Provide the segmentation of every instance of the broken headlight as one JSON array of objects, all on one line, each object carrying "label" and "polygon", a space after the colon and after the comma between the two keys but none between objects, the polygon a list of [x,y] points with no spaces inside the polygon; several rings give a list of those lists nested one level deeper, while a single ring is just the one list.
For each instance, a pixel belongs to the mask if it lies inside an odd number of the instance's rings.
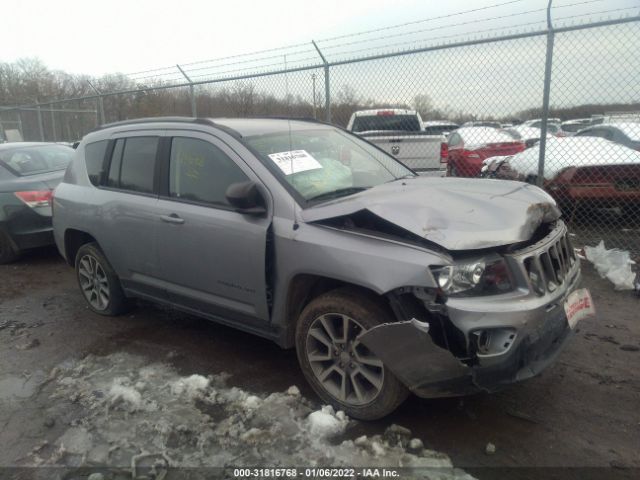
[{"label": "broken headlight", "polygon": [[500,260],[488,262],[482,261],[455,264],[442,267],[432,267],[432,272],[441,291],[448,296],[494,295],[512,290],[513,285],[507,264],[504,260]]}]

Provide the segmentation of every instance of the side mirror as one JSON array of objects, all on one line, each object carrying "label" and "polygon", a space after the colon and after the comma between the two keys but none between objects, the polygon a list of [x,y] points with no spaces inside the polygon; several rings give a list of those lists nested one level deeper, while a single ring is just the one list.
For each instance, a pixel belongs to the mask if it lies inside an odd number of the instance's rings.
[{"label": "side mirror", "polygon": [[248,215],[261,216],[267,213],[266,207],[264,199],[255,182],[251,181],[233,183],[227,188],[225,196],[230,205],[235,208],[237,212]]}]

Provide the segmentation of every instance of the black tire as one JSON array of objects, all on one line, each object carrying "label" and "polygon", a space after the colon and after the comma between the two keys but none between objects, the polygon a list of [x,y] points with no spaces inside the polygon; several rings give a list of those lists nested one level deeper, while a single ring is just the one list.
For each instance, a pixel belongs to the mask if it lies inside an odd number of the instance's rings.
[{"label": "black tire", "polygon": [[[90,309],[97,314],[108,316],[116,316],[126,312],[131,309],[131,302],[124,294],[118,277],[106,258],[96,243],[88,243],[81,246],[76,254],[75,263],[76,275],[80,289]],[[96,277],[90,279],[87,275],[87,265],[91,265]],[[91,301],[93,297],[97,301]]]},{"label": "black tire", "polygon": [[20,253],[15,247],[13,243],[9,237],[4,231],[0,231],[0,264],[7,264],[15,261],[20,257]]},{"label": "black tire", "polygon": [[[357,382],[361,385],[356,389],[354,377],[360,374],[354,370],[350,370],[349,382],[352,390],[351,397],[354,401],[343,401],[335,395],[320,381],[317,371],[320,365],[328,365],[328,371],[335,367],[341,355],[349,355],[348,349],[340,350],[340,356],[330,346],[328,354],[336,357],[326,361],[317,361],[315,352],[308,352],[313,348],[309,342],[315,342],[316,338],[310,334],[313,325],[329,316],[347,317],[353,320],[354,336],[356,338],[360,326],[365,330],[394,320],[391,314],[384,304],[372,295],[364,294],[355,289],[341,288],[326,293],[314,299],[304,308],[298,320],[296,331],[296,347],[299,363],[306,378],[314,390],[322,400],[343,411],[351,417],[363,420],[374,420],[384,417],[396,409],[407,397],[409,393],[407,389],[388,368],[361,344],[356,341],[348,342],[352,348],[360,349],[356,357],[351,352],[351,357],[356,359],[356,370],[363,367],[358,361],[363,349],[370,354],[362,357],[368,359],[373,358],[380,363],[380,367],[366,367],[370,368],[378,368],[381,376],[380,388],[370,384],[372,398],[368,400],[364,395],[362,399],[355,399],[355,390],[361,391],[363,377]],[[347,377],[346,368],[341,376],[338,372],[333,372],[341,378]],[[314,367],[310,360],[309,356],[314,356]],[[354,367],[353,362],[349,367]]]}]

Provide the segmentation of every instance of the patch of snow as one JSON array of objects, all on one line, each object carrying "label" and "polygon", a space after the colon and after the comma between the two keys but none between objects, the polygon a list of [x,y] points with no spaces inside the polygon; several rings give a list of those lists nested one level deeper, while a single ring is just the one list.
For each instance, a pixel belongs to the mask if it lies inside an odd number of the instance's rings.
[{"label": "patch of snow", "polygon": [[612,282],[616,290],[634,290],[634,285],[635,274],[632,270],[632,266],[636,263],[630,259],[630,252],[617,249],[606,249],[602,239],[596,247],[585,246],[584,250],[586,258],[593,264],[602,278],[606,278]]},{"label": "patch of snow", "polygon": [[371,444],[371,449],[374,455],[374,456],[379,457],[385,454],[386,453],[386,449],[382,446],[382,444],[374,440]]},{"label": "patch of snow", "polygon": [[203,376],[195,374],[186,378],[182,378],[170,384],[170,387],[173,394],[179,396],[185,394],[190,400],[199,397],[207,388],[209,386],[210,380]]},{"label": "patch of snow", "polygon": [[[411,450],[407,428],[395,426],[380,434],[359,437],[354,440],[345,439],[353,422],[342,412],[326,406],[319,409],[294,387],[267,395],[256,394],[228,384],[228,374],[180,376],[171,365],[160,363],[151,364],[143,357],[122,353],[116,353],[101,357],[92,356],[59,366],[60,374],[46,387],[51,391],[49,408],[42,412],[43,417],[62,418],[68,414],[68,398],[73,394],[77,396],[78,419],[64,435],[46,447],[35,449],[25,461],[30,465],[72,466],[80,455],[92,464],[127,469],[142,453],[170,458],[172,467],[202,467],[276,465],[280,466],[407,467],[437,469],[437,477],[444,480],[472,478],[454,467],[446,455],[426,449]],[[137,408],[111,408],[114,401]]]},{"label": "patch of snow", "polygon": [[348,420],[342,411],[335,412],[332,406],[324,406],[319,410],[311,413],[307,418],[310,432],[322,438],[333,436],[343,433],[347,426]]},{"label": "patch of snow", "polygon": [[248,409],[254,409],[259,407],[260,403],[260,398],[254,395],[250,395],[250,396],[243,400],[243,406]]},{"label": "patch of snow", "polygon": [[421,440],[417,438],[414,438],[410,440],[409,444],[409,448],[411,448],[413,450],[418,450],[423,448],[424,446],[422,440]]},{"label": "patch of snow", "polygon": [[142,402],[142,396],[135,388],[124,385],[116,378],[109,391],[109,394],[112,404],[117,403],[120,399],[130,404],[135,409],[140,409]]},{"label": "patch of snow", "polygon": [[293,385],[295,386],[291,386],[286,390],[287,395],[296,396],[300,396],[300,391],[297,386]]}]

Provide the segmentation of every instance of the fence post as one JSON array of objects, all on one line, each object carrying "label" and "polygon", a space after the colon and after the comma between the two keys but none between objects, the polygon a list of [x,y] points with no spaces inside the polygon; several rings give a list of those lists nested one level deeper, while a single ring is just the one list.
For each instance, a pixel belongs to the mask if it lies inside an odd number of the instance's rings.
[{"label": "fence post", "polygon": [[178,63],[176,66],[185,78],[189,84],[190,93],[191,111],[193,117],[197,117],[197,107],[196,103],[194,86],[191,79],[189,77],[180,66]]},{"label": "fence post", "polygon": [[315,41],[312,40],[312,43],[321,58],[324,65],[324,72],[325,94],[325,119],[327,123],[331,123],[331,113],[330,90],[330,72],[329,65],[326,59],[320,50]]},{"label": "fence post", "polygon": [[38,122],[39,130],[40,141],[44,142],[45,141],[44,132],[44,127],[42,115],[41,106],[37,104],[36,110],[37,108],[37,118]]},{"label": "fence post", "polygon": [[547,8],[547,28],[548,26],[547,37],[545,71],[544,78],[543,103],[541,125],[541,134],[539,150],[537,185],[542,188],[544,184],[545,155],[546,151],[546,142],[547,138],[550,92],[552,68],[553,51],[554,47],[554,31],[551,20],[551,12],[552,0],[549,0]]},{"label": "fence post", "polygon": [[20,110],[18,109],[17,111],[18,127],[22,140],[25,140],[24,129],[23,131],[22,115]]},{"label": "fence post", "polygon": [[54,110],[51,105],[50,108],[50,113],[52,129],[52,136],[53,142],[57,142],[57,137],[55,121],[55,115]]},{"label": "fence post", "polygon": [[87,80],[87,82],[89,85],[98,96],[97,101],[97,105],[98,111],[96,117],[98,123],[103,125],[106,123],[105,118],[105,113],[104,108],[103,97],[100,91],[93,85],[91,81]]}]

